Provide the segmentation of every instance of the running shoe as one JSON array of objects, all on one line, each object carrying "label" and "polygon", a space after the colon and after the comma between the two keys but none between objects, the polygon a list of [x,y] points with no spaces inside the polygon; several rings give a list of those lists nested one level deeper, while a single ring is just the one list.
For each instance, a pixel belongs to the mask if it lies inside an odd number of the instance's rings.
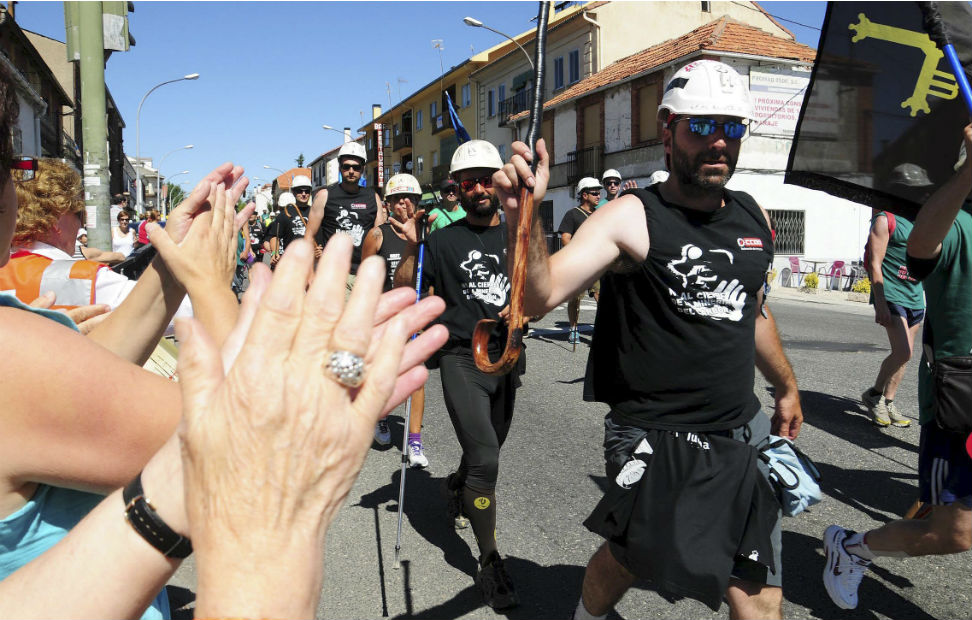
[{"label": "running shoe", "polygon": [[886,406],[887,414],[890,419],[891,424],[897,427],[907,427],[911,425],[911,420],[900,413],[897,409],[894,401],[886,402]]},{"label": "running shoe", "polygon": [[516,607],[519,603],[512,580],[506,571],[503,561],[497,551],[492,551],[480,565],[475,578],[475,582],[482,594],[484,603],[495,610],[502,610]]},{"label": "running shoe", "polygon": [[387,421],[383,419],[376,424],[374,435],[374,441],[381,446],[386,446],[390,444],[391,440],[391,433]]},{"label": "running shoe", "polygon": [[891,425],[891,420],[888,416],[888,413],[883,394],[872,396],[869,388],[862,393],[861,400],[865,407],[868,411],[874,423],[880,426],[885,427]]},{"label": "running shoe", "polygon": [[465,529],[469,527],[469,519],[463,514],[462,505],[462,491],[463,483],[458,477],[458,472],[453,472],[446,477],[445,484],[445,492],[447,499],[447,514],[454,522],[455,529]]},{"label": "running shoe", "polygon": [[571,329],[569,332],[568,341],[569,344],[576,344],[580,342],[579,332],[575,329]]},{"label": "running shoe", "polygon": [[408,461],[409,467],[416,468],[424,468],[428,466],[429,462],[425,454],[421,442],[414,441],[408,443]]},{"label": "running shoe", "polygon": [[825,531],[823,539],[824,552],[826,557],[826,562],[823,573],[823,581],[829,596],[837,606],[843,609],[855,609],[858,604],[858,588],[871,562],[847,552],[844,546],[845,539],[852,533],[836,525],[831,525]]}]

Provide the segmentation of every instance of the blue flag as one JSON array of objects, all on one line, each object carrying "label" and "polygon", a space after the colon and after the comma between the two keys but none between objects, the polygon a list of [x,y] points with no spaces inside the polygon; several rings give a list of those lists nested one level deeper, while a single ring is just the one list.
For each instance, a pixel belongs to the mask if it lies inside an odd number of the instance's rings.
[{"label": "blue flag", "polygon": [[458,143],[461,144],[471,140],[471,138],[461,122],[455,110],[450,96],[448,92],[445,92],[450,119],[455,132]]}]

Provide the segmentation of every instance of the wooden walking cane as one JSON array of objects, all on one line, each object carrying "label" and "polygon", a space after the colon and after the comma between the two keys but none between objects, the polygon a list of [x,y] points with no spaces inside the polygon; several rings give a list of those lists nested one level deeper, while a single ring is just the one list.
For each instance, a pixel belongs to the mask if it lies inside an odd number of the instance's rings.
[{"label": "wooden walking cane", "polygon": [[[494,362],[489,359],[488,344],[496,321],[489,319],[480,320],[475,327],[472,340],[474,357],[477,367],[486,374],[497,375],[507,374],[515,365],[522,350],[523,304],[529,243],[535,210],[532,190],[520,179],[519,210],[511,282],[507,337],[504,349],[499,359]],[[541,0],[538,15],[538,22],[535,40],[533,99],[530,115],[526,142],[533,155],[531,168],[534,173],[537,169],[536,144],[542,119],[546,33],[549,14],[549,2]]]}]

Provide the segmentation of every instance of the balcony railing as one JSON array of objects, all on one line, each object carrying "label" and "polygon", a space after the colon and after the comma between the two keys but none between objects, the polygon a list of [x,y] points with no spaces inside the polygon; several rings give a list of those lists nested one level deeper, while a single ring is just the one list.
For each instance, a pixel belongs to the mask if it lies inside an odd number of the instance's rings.
[{"label": "balcony railing", "polygon": [[367,163],[376,162],[378,157],[376,148],[372,146],[373,147],[366,148]]},{"label": "balcony railing", "polygon": [[393,151],[397,151],[406,148],[411,148],[412,144],[412,136],[411,132],[402,132],[393,137]]},{"label": "balcony railing", "polygon": [[442,131],[447,130],[452,128],[452,124],[450,116],[444,113],[432,118],[431,120],[432,132],[433,135]]},{"label": "balcony railing", "polygon": [[534,97],[532,87],[529,86],[510,97],[499,102],[499,123],[501,126],[509,123],[510,117],[519,113],[529,110],[533,103]]},{"label": "balcony railing", "polygon": [[602,170],[603,158],[603,145],[599,145],[573,151],[568,153],[567,170],[568,184],[573,185],[577,183],[581,178],[589,176],[599,178]]}]

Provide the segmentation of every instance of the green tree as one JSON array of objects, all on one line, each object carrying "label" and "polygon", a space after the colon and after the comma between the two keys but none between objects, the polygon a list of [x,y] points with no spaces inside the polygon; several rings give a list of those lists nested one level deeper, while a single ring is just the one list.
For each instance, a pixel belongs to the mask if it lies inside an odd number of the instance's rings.
[{"label": "green tree", "polygon": [[169,205],[167,212],[178,205],[186,198],[186,194],[182,187],[170,182],[166,182],[167,190],[167,201]]},{"label": "green tree", "polygon": [[297,157],[295,161],[296,161],[297,167],[303,167],[304,165],[305,157],[303,153],[300,153]]}]

